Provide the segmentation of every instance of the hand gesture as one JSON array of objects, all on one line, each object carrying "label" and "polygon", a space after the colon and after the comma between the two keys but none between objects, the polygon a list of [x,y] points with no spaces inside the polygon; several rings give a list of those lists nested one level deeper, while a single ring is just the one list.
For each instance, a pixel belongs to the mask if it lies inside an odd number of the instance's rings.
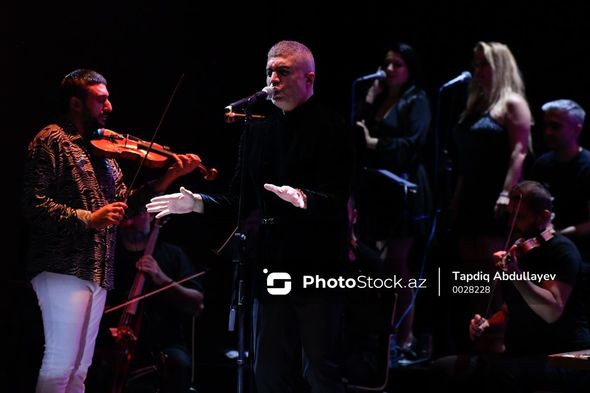
[{"label": "hand gesture", "polygon": [[[374,102],[377,96],[383,92],[383,88],[381,83],[379,79],[375,79],[373,83],[369,89],[368,88],[367,94],[365,99],[367,103],[372,105]],[[377,71],[381,71],[382,70],[381,66],[379,66]]]},{"label": "hand gesture", "polygon": [[371,136],[367,126],[366,125],[364,120],[356,121],[356,125],[362,128],[364,135],[367,148],[371,149],[375,149],[377,145],[378,141],[378,138],[375,138]]},{"label": "hand gesture", "polygon": [[199,167],[201,160],[199,156],[195,154],[176,154],[173,156],[175,161],[173,165],[168,168],[168,173],[175,178],[178,178],[182,176],[190,173]]},{"label": "hand gesture", "polygon": [[125,210],[129,206],[124,202],[115,202],[106,205],[91,213],[91,216],[89,224],[90,228],[99,230],[104,229],[110,226],[118,225],[123,218],[125,214]]},{"label": "hand gesture", "polygon": [[194,210],[196,202],[199,199],[197,195],[188,190],[183,187],[180,187],[180,192],[156,197],[152,198],[150,203],[146,204],[147,211],[151,213],[158,213],[155,218],[158,219],[171,214],[184,214],[197,210]]},{"label": "hand gesture", "polygon": [[161,269],[159,265],[152,255],[143,255],[136,263],[136,268],[141,271],[147,274],[151,279],[156,286],[162,286],[167,284],[172,281]]},{"label": "hand gesture", "polygon": [[469,333],[471,340],[475,340],[479,338],[482,334],[486,328],[490,327],[488,320],[482,317],[478,314],[475,314],[473,318],[470,322]]},{"label": "hand gesture", "polygon": [[506,272],[520,271],[518,264],[518,258],[516,255],[516,246],[512,246],[508,252],[504,251],[498,251],[493,254],[494,259],[496,267]]},{"label": "hand gesture", "polygon": [[282,199],[292,204],[296,207],[304,209],[308,208],[307,207],[307,198],[305,194],[299,189],[294,188],[290,186],[285,185],[280,187],[275,185],[266,183],[264,186],[265,189],[272,192],[278,196]]}]

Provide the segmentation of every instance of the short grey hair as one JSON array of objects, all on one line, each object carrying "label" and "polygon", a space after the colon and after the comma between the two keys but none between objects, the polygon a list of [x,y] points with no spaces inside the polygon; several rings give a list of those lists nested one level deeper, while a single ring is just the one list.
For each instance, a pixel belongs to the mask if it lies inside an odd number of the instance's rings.
[{"label": "short grey hair", "polygon": [[267,56],[269,59],[273,57],[279,57],[294,56],[309,69],[305,71],[315,71],[315,62],[314,57],[310,49],[306,46],[300,42],[294,41],[283,40],[275,44],[269,51]]},{"label": "short grey hair", "polygon": [[566,112],[569,118],[582,125],[584,124],[585,116],[585,111],[579,104],[572,100],[566,99],[560,99],[545,103],[542,107],[543,112],[547,112],[552,110],[556,110]]}]

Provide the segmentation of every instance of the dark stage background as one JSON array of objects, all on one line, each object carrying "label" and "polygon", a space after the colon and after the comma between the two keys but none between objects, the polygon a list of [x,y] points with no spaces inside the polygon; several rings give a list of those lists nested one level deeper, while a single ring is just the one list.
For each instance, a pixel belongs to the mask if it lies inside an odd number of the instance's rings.
[{"label": "dark stage background", "polygon": [[[516,1],[481,1],[467,6],[462,2],[388,2],[368,0],[347,5],[315,2],[220,2],[110,0],[78,2],[4,2],[0,11],[0,50],[3,153],[3,220],[5,231],[0,317],[14,365],[31,360],[22,354],[24,348],[34,347],[40,333],[36,314],[25,311],[34,300],[24,283],[25,227],[19,209],[21,173],[27,143],[45,125],[53,120],[54,100],[61,77],[75,68],[92,68],[106,76],[114,109],[108,128],[150,139],[180,75],[185,76],[156,141],[170,146],[174,151],[198,153],[206,165],[217,167],[221,175],[215,183],[206,183],[196,174],[180,181],[194,191],[224,191],[232,173],[241,126],[223,123],[223,108],[231,101],[253,93],[264,86],[266,51],[279,39],[294,39],[306,43],[315,54],[317,70],[316,95],[349,118],[351,83],[356,77],[374,72],[382,60],[387,43],[401,40],[412,45],[421,56],[426,87],[434,110],[439,85],[470,68],[472,46],[479,40],[504,42],[511,48],[523,73],[530,103],[536,123],[533,133],[536,152],[542,151],[540,104],[552,99],[571,98],[590,110],[590,98],[587,94],[590,65],[586,6],[583,2],[566,0],[545,5],[523,4]],[[198,264],[217,268],[209,280],[208,310],[202,318],[219,329],[209,328],[203,341],[231,345],[232,340],[224,331],[229,283],[227,258],[214,258],[209,250],[219,247],[232,223],[208,221],[195,215],[175,218],[162,235],[184,247]],[[455,119],[463,87],[454,87],[443,94],[438,132],[443,136]],[[124,163],[128,175],[134,171],[134,164]],[[148,169],[142,174],[147,178],[158,174]],[[36,335],[31,343],[28,333]]]}]

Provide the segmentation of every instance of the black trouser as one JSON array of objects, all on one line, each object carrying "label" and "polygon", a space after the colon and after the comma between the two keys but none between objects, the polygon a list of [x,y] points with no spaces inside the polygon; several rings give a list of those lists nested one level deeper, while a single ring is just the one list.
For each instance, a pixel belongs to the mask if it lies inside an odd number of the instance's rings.
[{"label": "black trouser", "polygon": [[164,391],[170,393],[188,393],[191,384],[192,366],[191,356],[183,346],[170,346],[161,351],[166,355],[165,364],[165,372],[163,384]]},{"label": "black trouser", "polygon": [[304,377],[310,385],[312,393],[343,393],[344,389],[339,361],[340,357],[340,333],[342,314],[342,304],[334,299],[315,301],[308,299],[302,300],[293,295],[277,301],[258,303],[255,309],[255,356],[254,369],[257,393],[282,393],[293,392],[301,378],[302,350],[303,348]]}]

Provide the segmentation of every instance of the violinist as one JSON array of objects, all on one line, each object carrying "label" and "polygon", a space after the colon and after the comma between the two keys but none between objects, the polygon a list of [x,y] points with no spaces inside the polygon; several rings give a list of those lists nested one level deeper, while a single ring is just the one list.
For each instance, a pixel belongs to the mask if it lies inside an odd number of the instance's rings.
[{"label": "violinist", "polygon": [[[492,253],[503,247],[507,197],[509,191],[522,177],[526,157],[528,153],[532,120],[529,106],[525,94],[525,87],[517,61],[509,47],[502,42],[480,42],[476,44],[472,52],[473,78],[469,84],[467,102],[453,133],[456,149],[456,183],[449,210],[449,216],[451,227],[457,239],[458,262],[462,269],[490,273],[493,268]],[[459,300],[459,307],[454,308],[454,314],[461,319],[467,318],[479,310],[486,307],[485,297],[474,296]],[[492,304],[497,307],[502,303],[501,291],[496,291]],[[469,344],[468,340],[460,340],[459,345]]]},{"label": "violinist", "polygon": [[36,389],[38,393],[83,393],[86,374],[92,360],[96,337],[106,298],[106,291],[114,287],[114,254],[116,238],[116,227],[124,216],[128,205],[141,205],[143,200],[162,192],[176,179],[195,170],[200,163],[197,155],[175,155],[168,170],[161,178],[131,193],[125,202],[127,191],[120,168],[114,159],[97,156],[90,151],[89,137],[97,129],[105,126],[112,109],[106,79],[94,70],[78,69],[65,76],[60,87],[61,118],[40,131],[30,144],[23,179],[23,208],[30,225],[30,242],[27,269],[41,309],[45,336],[45,349]]},{"label": "violinist", "polygon": [[574,244],[566,237],[554,231],[551,223],[552,211],[552,197],[541,184],[530,181],[520,183],[510,191],[508,211],[512,216],[514,234],[519,238],[509,250],[495,253],[498,268],[508,272],[528,272],[540,274],[554,274],[555,279],[535,282],[525,280],[501,281],[505,301],[501,308],[489,318],[476,314],[470,322],[469,333],[472,340],[477,340],[483,335],[500,332],[504,338],[505,350],[489,370],[488,381],[485,385],[497,391],[523,391],[540,390],[579,391],[584,376],[573,370],[550,367],[546,363],[549,354],[590,348],[590,336],[587,317],[588,299],[584,297],[584,289],[576,285],[581,267],[581,257]]}]

